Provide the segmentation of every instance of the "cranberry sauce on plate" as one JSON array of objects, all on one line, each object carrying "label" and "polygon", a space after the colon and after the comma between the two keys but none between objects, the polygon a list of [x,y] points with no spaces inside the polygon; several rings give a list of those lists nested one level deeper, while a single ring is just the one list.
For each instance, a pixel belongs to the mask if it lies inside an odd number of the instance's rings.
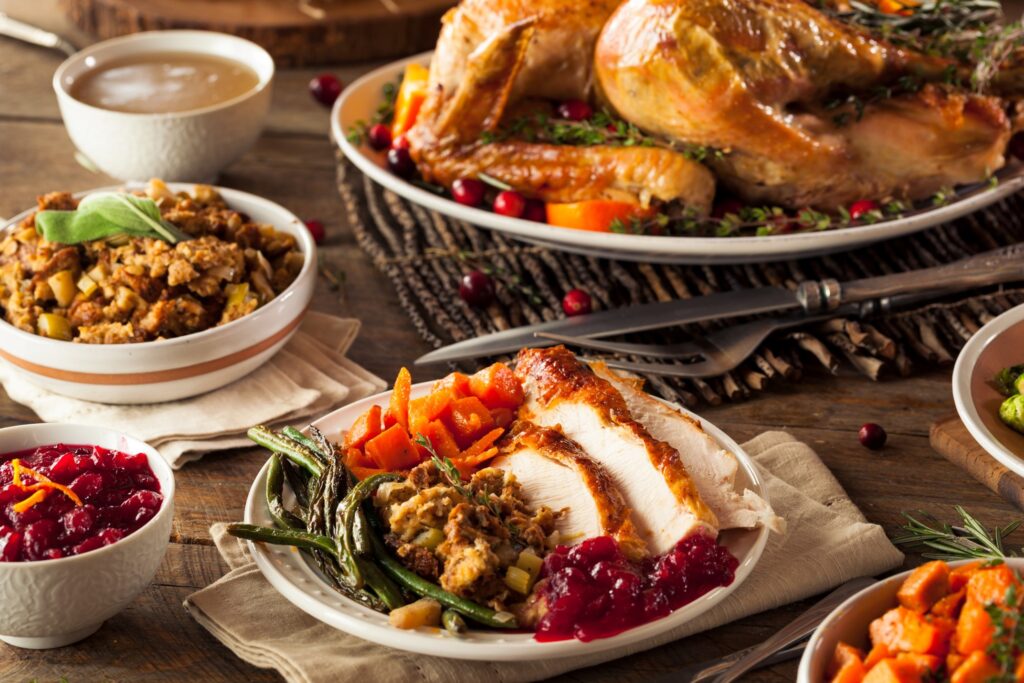
[{"label": "cranberry sauce on plate", "polygon": [[84,553],[113,543],[134,532],[155,516],[163,501],[159,482],[150,467],[145,453],[129,454],[94,446],[54,444],[14,453],[0,455],[0,562],[54,559]]},{"label": "cranberry sauce on plate", "polygon": [[559,546],[545,560],[543,574],[548,579],[540,590],[548,608],[537,626],[535,637],[538,641],[555,641],[574,637],[582,641],[608,637],[662,617],[717,587],[732,584],[738,561],[712,538],[701,534],[694,534],[682,540],[670,551],[660,556],[646,559],[639,563],[629,561],[621,552],[616,541],[608,536],[587,539],[573,548]]}]

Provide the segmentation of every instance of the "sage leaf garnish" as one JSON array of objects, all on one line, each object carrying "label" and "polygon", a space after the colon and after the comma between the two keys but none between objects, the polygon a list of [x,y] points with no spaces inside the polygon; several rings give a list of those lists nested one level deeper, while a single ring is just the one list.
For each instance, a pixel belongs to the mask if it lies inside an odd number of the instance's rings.
[{"label": "sage leaf garnish", "polygon": [[89,195],[80,201],[77,210],[69,211],[44,210],[37,213],[35,217],[36,231],[51,243],[71,244],[104,239],[119,235],[160,239],[172,244],[189,239],[189,235],[162,219],[158,205],[149,198],[123,193],[106,192]]}]

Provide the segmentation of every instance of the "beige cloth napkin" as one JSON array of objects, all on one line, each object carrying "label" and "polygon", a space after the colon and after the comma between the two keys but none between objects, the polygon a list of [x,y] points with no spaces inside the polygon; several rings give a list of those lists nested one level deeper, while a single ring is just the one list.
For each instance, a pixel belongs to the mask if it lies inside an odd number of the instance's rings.
[{"label": "beige cloth napkin", "polygon": [[344,356],[360,329],[359,321],[309,311],[297,332],[283,349],[267,363],[247,376],[221,389],[188,399],[151,405],[107,405],[63,397],[36,386],[4,363],[0,363],[0,380],[11,399],[32,409],[43,421],[99,424],[131,434],[153,445],[173,467],[177,468],[211,451],[242,447],[251,444],[243,433],[254,424],[301,424],[304,420],[385,389],[387,384]]},{"label": "beige cloth napkin", "polygon": [[320,623],[286,601],[264,579],[252,561],[245,544],[225,534],[223,525],[215,525],[210,531],[231,571],[217,582],[187,598],[184,605],[194,618],[237,655],[255,666],[277,669],[289,683],[311,683],[360,680],[385,681],[449,681],[495,683],[537,680],[635,653],[754,614],[819,594],[852,578],[882,573],[901,565],[902,556],[878,525],[868,523],[812,449],[784,432],[768,432],[743,445],[764,474],[769,499],[776,512],[787,519],[787,533],[772,536],[757,567],[740,587],[713,610],[672,631],[645,642],[594,655],[543,661],[499,662],[471,662],[414,655],[370,643]]}]

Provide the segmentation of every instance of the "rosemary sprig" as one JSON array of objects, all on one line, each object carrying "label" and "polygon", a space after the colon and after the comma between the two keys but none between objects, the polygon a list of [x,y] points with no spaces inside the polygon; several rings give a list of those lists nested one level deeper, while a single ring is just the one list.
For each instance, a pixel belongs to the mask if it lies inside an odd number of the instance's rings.
[{"label": "rosemary sprig", "polygon": [[977,559],[995,561],[1017,556],[1016,551],[1007,551],[1004,545],[1004,539],[1019,527],[1024,520],[1018,520],[1002,527],[995,526],[990,532],[974,517],[959,505],[954,507],[961,520],[961,526],[955,526],[942,522],[930,515],[926,515],[920,520],[908,513],[902,513],[908,523],[901,527],[905,534],[893,539],[894,544],[910,546],[922,546],[931,550],[922,554],[924,558],[946,560]]}]

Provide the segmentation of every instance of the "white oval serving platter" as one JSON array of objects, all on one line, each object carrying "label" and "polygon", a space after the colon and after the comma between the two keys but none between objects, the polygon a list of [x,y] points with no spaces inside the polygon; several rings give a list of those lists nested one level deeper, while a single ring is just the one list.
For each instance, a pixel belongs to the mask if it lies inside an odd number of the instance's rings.
[{"label": "white oval serving platter", "polygon": [[412,202],[455,219],[503,233],[522,241],[555,249],[592,256],[644,262],[692,264],[709,263],[747,263],[789,259],[842,251],[930,228],[983,208],[1006,197],[1024,187],[1024,178],[1020,164],[1009,166],[998,173],[999,184],[993,187],[986,183],[960,189],[955,199],[948,204],[876,224],[831,230],[770,236],[714,237],[687,237],[614,234],[566,229],[526,220],[502,216],[486,210],[464,206],[417,186],[390,173],[384,163],[384,154],[350,142],[345,134],[359,122],[371,120],[381,101],[381,89],[385,84],[397,81],[409,63],[429,64],[432,53],[427,52],[382,67],[364,76],[345,89],[335,104],[331,120],[332,135],[346,157],[375,182]]}]

